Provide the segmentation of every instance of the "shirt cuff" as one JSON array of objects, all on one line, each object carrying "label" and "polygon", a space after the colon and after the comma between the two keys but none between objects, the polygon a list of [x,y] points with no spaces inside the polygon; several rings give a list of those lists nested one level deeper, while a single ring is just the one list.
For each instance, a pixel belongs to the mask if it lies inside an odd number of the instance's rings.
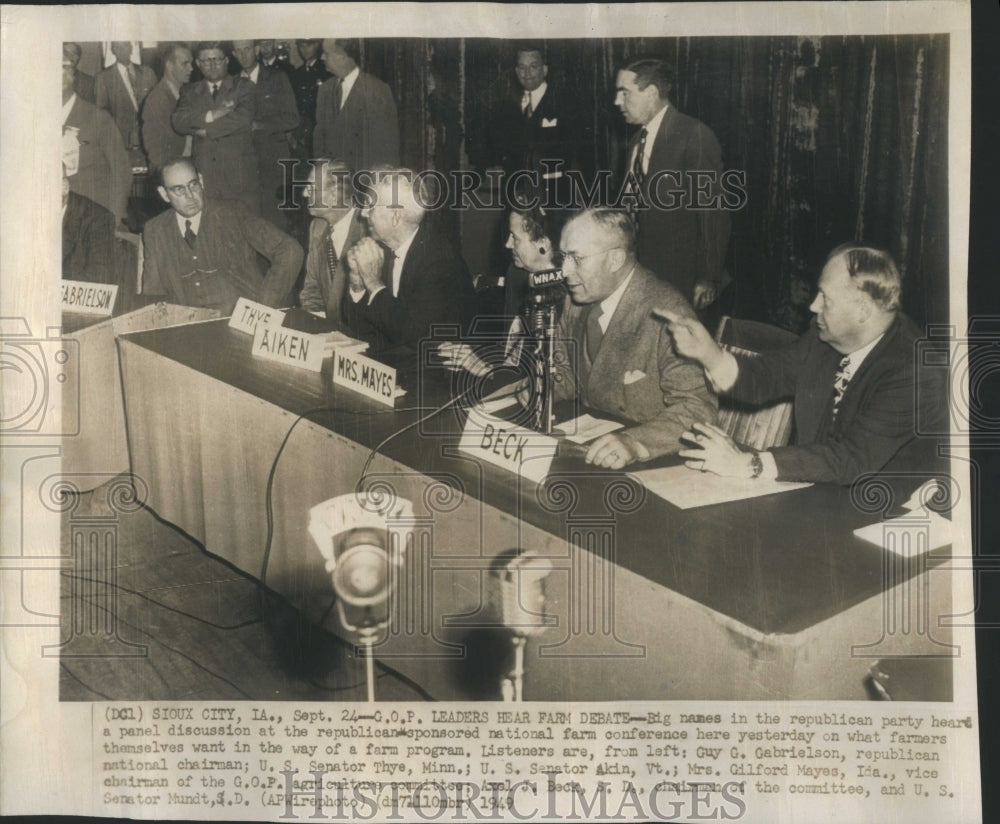
[{"label": "shirt cuff", "polygon": [[759,477],[768,480],[777,480],[778,472],[775,459],[773,455],[770,451],[761,451],[757,453],[761,459],[762,471]]},{"label": "shirt cuff", "polygon": [[369,293],[368,305],[371,305],[376,295],[381,291],[387,287],[384,286],[379,286],[374,290]]},{"label": "shirt cuff", "polygon": [[737,379],[739,370],[739,364],[732,352],[724,351],[723,361],[714,372],[706,369],[705,373],[714,391],[718,394],[722,394],[728,392],[734,385]]}]

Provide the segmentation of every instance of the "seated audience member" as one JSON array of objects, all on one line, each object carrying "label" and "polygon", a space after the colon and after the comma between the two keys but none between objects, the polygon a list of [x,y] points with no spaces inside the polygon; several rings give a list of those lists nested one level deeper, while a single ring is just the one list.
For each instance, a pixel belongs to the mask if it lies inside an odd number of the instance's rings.
[{"label": "seated audience member", "polygon": [[74,89],[74,71],[72,63],[64,57],[62,81],[63,118],[62,145],[62,160],[72,191],[91,200],[107,209],[120,221],[126,216],[128,197],[132,182],[130,161],[122,137],[110,115],[82,98]]},{"label": "seated audience member", "polygon": [[415,346],[430,334],[434,325],[454,325],[462,335],[474,311],[474,292],[466,265],[455,247],[427,220],[418,193],[411,187],[412,172],[404,168],[379,172],[364,212],[372,236],[364,238],[348,251],[349,299],[344,304],[345,318],[352,329],[363,330],[376,348],[399,345]]},{"label": "seated audience member", "polygon": [[[144,231],[144,294],[166,293],[172,301],[184,305],[215,308],[229,315],[240,296],[275,307],[285,306],[302,261],[302,248],[295,240],[264,219],[248,214],[238,203],[213,201],[205,197],[202,179],[189,159],[177,158],[164,164],[158,193],[172,207],[146,223]],[[260,273],[256,252],[271,262],[268,272]]]},{"label": "seated audience member", "polygon": [[555,376],[554,397],[558,401],[577,396],[586,407],[634,422],[624,429],[602,436],[589,445],[586,462],[613,469],[678,451],[682,448],[680,437],[696,421],[714,419],[717,404],[698,367],[676,353],[669,333],[651,312],[653,306],[668,305],[678,318],[695,318],[687,300],[674,288],[637,263],[635,251],[636,239],[633,223],[627,212],[609,209],[587,209],[568,221],[559,242],[569,296],[560,322],[560,347],[565,351]]},{"label": "seated audience member", "polygon": [[343,303],[347,296],[347,251],[365,236],[365,227],[359,210],[355,207],[351,171],[342,161],[322,158],[314,161],[304,193],[309,211],[313,218],[309,227],[309,239],[304,282],[299,297],[299,304],[306,310],[325,313],[327,318],[343,324]]},{"label": "seated audience member", "polygon": [[[901,280],[896,266],[886,251],[857,244],[846,244],[832,251],[820,275],[817,295],[810,308],[816,316],[810,329],[791,347],[755,357],[737,356],[719,347],[701,323],[668,310],[662,312],[680,353],[698,362],[718,391],[755,405],[786,398],[794,398],[795,444],[758,452],[743,449],[714,425],[700,423],[684,436],[693,446],[681,452],[689,466],[725,476],[850,484],[861,474],[878,471],[890,464],[903,471],[919,471],[925,464],[915,437],[915,343],[920,335],[914,323],[899,311]],[[926,386],[920,397],[941,401],[941,410],[927,409],[923,418],[938,432],[946,419],[943,391],[931,392]]]},{"label": "seated audience member", "polygon": [[541,208],[535,199],[525,199],[511,209],[507,219],[508,231],[505,248],[511,250],[512,261],[503,278],[503,334],[506,340],[502,357],[484,359],[485,352],[478,351],[476,339],[471,339],[469,343],[442,343],[438,351],[446,366],[453,369],[464,369],[478,376],[486,375],[494,365],[514,366],[523,358],[528,331],[524,317],[524,310],[528,296],[530,274],[557,270],[558,240],[561,228],[560,212],[547,211]]},{"label": "seated audience member", "polygon": [[120,283],[121,263],[116,236],[116,222],[114,216],[105,208],[83,196],[70,191],[68,178],[64,176],[62,182],[62,278],[68,280],[113,284]]}]

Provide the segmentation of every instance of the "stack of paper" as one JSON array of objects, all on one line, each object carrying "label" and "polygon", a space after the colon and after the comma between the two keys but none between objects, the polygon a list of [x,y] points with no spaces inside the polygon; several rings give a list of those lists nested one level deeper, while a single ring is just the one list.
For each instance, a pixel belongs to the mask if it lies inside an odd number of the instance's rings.
[{"label": "stack of paper", "polygon": [[332,331],[324,334],[324,355],[328,358],[334,349],[355,354],[359,354],[368,350],[368,343],[362,340],[356,339],[338,331]]},{"label": "stack of paper", "polygon": [[799,483],[781,482],[759,478],[751,479],[739,479],[722,477],[709,472],[693,470],[683,465],[628,473],[653,493],[681,509],[686,509],[773,494],[810,486],[810,483]]}]

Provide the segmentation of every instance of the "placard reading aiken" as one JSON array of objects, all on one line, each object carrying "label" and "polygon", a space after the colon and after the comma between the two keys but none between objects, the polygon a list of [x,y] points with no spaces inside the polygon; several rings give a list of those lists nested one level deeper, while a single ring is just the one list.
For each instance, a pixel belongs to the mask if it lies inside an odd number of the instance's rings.
[{"label": "placard reading aiken", "polygon": [[324,345],[323,337],[267,324],[259,321],[255,329],[252,352],[253,356],[317,372],[321,371],[323,359]]},{"label": "placard reading aiken", "polygon": [[240,297],[237,302],[229,321],[228,326],[233,329],[253,335],[259,324],[267,324],[280,325],[283,314],[280,310]]},{"label": "placard reading aiken", "polygon": [[63,311],[91,315],[106,316],[110,317],[114,309],[118,289],[118,285],[83,282],[63,280],[61,291],[61,307]]},{"label": "placard reading aiken", "polygon": [[348,351],[334,349],[332,373],[334,384],[346,387],[387,406],[394,407],[396,386],[396,370],[368,357]]},{"label": "placard reading aiken", "polygon": [[460,450],[509,471],[539,483],[545,480],[557,448],[557,441],[550,437],[491,416],[471,410],[459,446]]}]

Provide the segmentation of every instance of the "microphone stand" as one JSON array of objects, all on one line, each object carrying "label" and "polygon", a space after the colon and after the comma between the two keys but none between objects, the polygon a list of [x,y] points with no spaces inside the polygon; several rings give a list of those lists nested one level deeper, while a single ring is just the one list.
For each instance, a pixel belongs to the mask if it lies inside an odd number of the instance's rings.
[{"label": "microphone stand", "polygon": [[561,302],[562,291],[557,288],[533,290],[529,296],[529,312],[530,328],[534,338],[533,361],[534,370],[533,379],[534,388],[531,415],[534,430],[551,435],[554,427],[552,379],[555,369],[555,344],[557,329],[558,308]]}]

